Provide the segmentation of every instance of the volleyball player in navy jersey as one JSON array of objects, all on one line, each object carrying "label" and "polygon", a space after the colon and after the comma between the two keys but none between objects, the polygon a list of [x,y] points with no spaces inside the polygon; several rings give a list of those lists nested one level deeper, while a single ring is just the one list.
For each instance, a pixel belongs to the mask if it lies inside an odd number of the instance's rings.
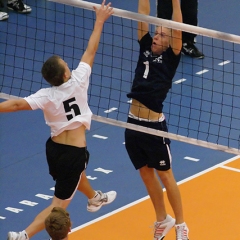
[{"label": "volleyball player in navy jersey", "polygon": [[[181,35],[181,31],[166,28],[161,26],[157,27],[153,38],[150,36],[148,23],[143,22],[138,22],[138,37],[140,48],[140,52],[131,91],[127,96],[132,99],[128,120],[129,123],[138,125],[163,131],[167,131],[166,121],[163,112],[163,103],[172,84],[172,80],[174,76],[180,60],[182,44]],[[156,215],[155,229],[154,234],[154,240],[162,240],[171,228],[175,226],[177,240],[188,240],[188,227],[184,221],[182,205],[180,193],[171,168],[170,139],[160,137],[137,131],[125,129],[125,145],[129,156],[136,170],[139,170],[142,179],[145,185],[154,207]],[[159,178],[165,187],[169,201],[175,215],[176,220],[166,213],[162,189]],[[179,0],[172,0],[173,10],[172,21],[182,22],[182,17]],[[138,11],[142,14],[148,15],[150,12],[150,5],[149,0],[139,0]]]},{"label": "volleyball player in navy jersey", "polygon": [[91,186],[86,176],[85,171],[89,156],[86,145],[85,131],[90,128],[92,113],[88,105],[87,93],[91,71],[95,56],[99,43],[104,23],[113,13],[110,3],[106,5],[104,0],[99,8],[94,7],[96,14],[96,21],[86,49],[77,68],[71,72],[66,62],[58,56],[52,56],[45,62],[42,68],[43,77],[52,85],[52,87],[39,90],[34,94],[22,99],[13,99],[0,103],[0,112],[11,112],[23,110],[32,110],[39,109],[43,110],[45,119],[51,130],[51,136],[46,143],[46,154],[49,167],[49,171],[56,183],[52,204],[36,216],[32,223],[22,232],[8,232],[8,240],[26,240],[30,238],[40,231],[44,229],[44,221],[54,207],[58,207],[67,208],[77,190],[81,191],[88,199],[87,210],[93,212],[99,210],[103,205],[111,203],[116,197],[116,192],[112,191],[105,193],[99,191],[95,191]]}]

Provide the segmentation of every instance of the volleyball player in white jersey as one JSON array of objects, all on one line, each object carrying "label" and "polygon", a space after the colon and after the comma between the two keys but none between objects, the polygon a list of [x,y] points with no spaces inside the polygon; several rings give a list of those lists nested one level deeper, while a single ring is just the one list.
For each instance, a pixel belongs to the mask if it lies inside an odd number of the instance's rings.
[{"label": "volleyball player in white jersey", "polygon": [[40,231],[44,229],[44,221],[54,207],[58,207],[67,208],[77,190],[81,191],[88,199],[87,210],[93,212],[99,210],[103,205],[111,203],[116,198],[116,192],[112,191],[105,193],[93,190],[88,180],[84,171],[88,162],[89,154],[86,147],[86,142],[85,131],[90,128],[91,118],[92,114],[87,101],[87,92],[89,84],[89,78],[91,73],[91,69],[99,43],[104,23],[112,14],[113,10],[110,3],[106,5],[104,0],[99,8],[95,7],[96,19],[93,31],[91,35],[86,49],[77,68],[71,72],[66,62],[57,56],[50,57],[44,64],[42,68],[43,77],[53,86],[50,88],[42,89],[26,98],[6,101],[0,104],[0,112],[11,112],[23,110],[32,110],[39,109],[43,110],[45,119],[51,130],[51,136],[46,143],[46,154],[50,173],[56,182],[54,196],[51,205],[37,215],[33,222],[22,232],[8,232],[8,240],[25,240],[30,238]]}]

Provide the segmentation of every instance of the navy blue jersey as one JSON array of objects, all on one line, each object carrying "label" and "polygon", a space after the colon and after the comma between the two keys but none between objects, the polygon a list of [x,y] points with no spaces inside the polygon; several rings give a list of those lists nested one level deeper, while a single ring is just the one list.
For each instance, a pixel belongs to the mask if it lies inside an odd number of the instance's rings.
[{"label": "navy blue jersey", "polygon": [[140,46],[140,52],[138,61],[137,66],[135,72],[135,76],[131,90],[131,92],[127,94],[127,97],[132,98],[137,100],[151,110],[160,113],[162,112],[163,104],[168,92],[172,85],[172,80],[174,76],[180,60],[181,54],[175,55],[171,47],[170,47],[160,55],[153,55],[151,51],[152,38],[148,32],[139,42]]}]

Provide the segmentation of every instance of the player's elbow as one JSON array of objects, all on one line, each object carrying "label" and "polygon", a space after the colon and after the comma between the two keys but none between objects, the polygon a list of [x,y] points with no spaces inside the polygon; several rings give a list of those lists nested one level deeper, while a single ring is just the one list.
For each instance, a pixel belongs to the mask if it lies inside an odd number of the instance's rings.
[{"label": "player's elbow", "polygon": [[26,100],[22,99],[18,100],[17,100],[13,106],[13,111],[29,110],[32,110],[30,106]]}]

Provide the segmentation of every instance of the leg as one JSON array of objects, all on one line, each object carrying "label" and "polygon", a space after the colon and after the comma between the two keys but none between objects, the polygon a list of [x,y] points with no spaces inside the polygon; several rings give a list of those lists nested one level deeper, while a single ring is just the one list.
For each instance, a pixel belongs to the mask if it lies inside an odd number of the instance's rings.
[{"label": "leg", "polygon": [[[198,24],[198,0],[182,0],[181,2],[181,6],[183,19],[183,23],[195,26],[199,25]],[[182,32],[182,40],[183,44],[182,53],[186,55],[188,55],[192,57],[201,59],[204,58],[204,54],[200,51],[199,50],[195,45],[196,34],[191,33],[187,32]]]},{"label": "leg", "polygon": [[160,178],[164,186],[165,186],[168,198],[168,199],[173,210],[176,218],[176,224],[185,222],[184,221],[183,214],[181,197],[180,192],[174,177],[172,170],[171,169],[167,171],[157,171]]},{"label": "leg", "polygon": [[78,190],[82,192],[88,199],[87,210],[91,212],[95,212],[99,210],[102,206],[112,203],[115,199],[117,194],[115,191],[110,191],[106,193],[102,193],[101,191],[95,191],[91,186],[86,176],[85,170],[84,172],[83,170],[81,177],[80,184],[79,182]]},{"label": "leg", "polygon": [[54,206],[55,207],[61,207],[65,209],[66,209],[69,204],[71,200],[62,200],[54,196],[52,201],[51,205],[38,214],[32,223],[27,227],[25,231],[27,232],[29,239],[37,233],[41,231],[45,228],[44,223],[46,218],[50,213]]},{"label": "leg", "polygon": [[163,221],[166,217],[167,214],[166,213],[165,206],[163,198],[163,193],[161,185],[159,180],[153,168],[149,168],[146,166],[143,167],[139,169],[140,175],[145,185],[151,200],[153,204],[155,210],[156,216],[157,221],[159,222]]},{"label": "leg", "polygon": [[96,194],[95,190],[92,188],[86,176],[85,170],[84,172],[83,170],[81,177],[80,184],[79,182],[78,190],[81,192],[89,199],[93,198]]},{"label": "leg", "polygon": [[4,6],[3,0],[0,0],[0,8],[3,8]]},{"label": "leg", "polygon": [[[199,25],[198,24],[198,0],[182,0],[181,3],[181,7],[183,19],[183,23],[195,26]],[[194,43],[194,39],[196,36],[196,34],[189,33],[185,32],[183,32],[182,35],[183,43],[188,42]]]},{"label": "leg", "polygon": [[171,20],[172,16],[172,1],[170,0],[158,0],[157,5],[157,17],[165,19]]},{"label": "leg", "polygon": [[159,180],[153,168],[148,168],[147,166],[143,166],[145,167],[140,168],[140,174],[149,194],[151,200],[153,204],[155,211],[157,220],[154,225],[154,240],[156,240],[163,239],[170,230],[174,225],[175,223],[175,219],[174,219],[166,213],[164,201],[163,196],[163,191]]},{"label": "leg", "polygon": [[189,230],[185,222],[184,221],[182,205],[181,197],[180,192],[174,177],[172,170],[171,169],[167,171],[158,171],[158,174],[162,182],[166,189],[168,199],[173,210],[175,215],[176,221],[175,229],[176,233],[176,239],[179,240],[189,240],[188,235]]}]

